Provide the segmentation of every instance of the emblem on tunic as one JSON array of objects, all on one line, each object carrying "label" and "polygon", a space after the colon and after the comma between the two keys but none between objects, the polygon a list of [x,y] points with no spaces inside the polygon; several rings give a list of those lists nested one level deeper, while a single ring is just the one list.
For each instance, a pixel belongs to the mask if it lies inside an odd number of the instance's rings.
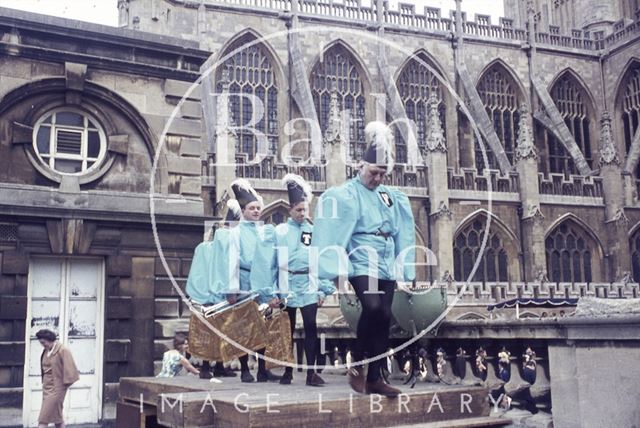
[{"label": "emblem on tunic", "polygon": [[388,193],[383,191],[380,191],[379,194],[382,200],[385,204],[387,207],[391,207],[393,204],[393,203]]},{"label": "emblem on tunic", "polygon": [[310,232],[302,232],[301,237],[301,241],[305,246],[309,246],[311,242],[312,237],[312,233]]}]

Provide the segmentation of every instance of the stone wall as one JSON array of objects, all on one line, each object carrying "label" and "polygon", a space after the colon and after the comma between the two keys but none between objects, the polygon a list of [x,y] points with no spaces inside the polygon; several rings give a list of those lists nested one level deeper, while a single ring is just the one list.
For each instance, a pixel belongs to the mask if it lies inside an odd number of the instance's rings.
[{"label": "stone wall", "polygon": [[[159,239],[168,260],[184,260],[185,268],[175,273],[179,279],[185,276],[193,249],[201,240],[204,223],[201,189],[201,112],[199,88],[177,109],[178,101],[196,78],[198,69],[209,53],[197,50],[197,44],[155,35],[142,35],[127,30],[77,22],[1,9],[0,36],[5,43],[0,63],[0,338],[0,401],[2,425],[21,424],[22,410],[29,267],[33,257],[93,257],[105,261],[104,317],[103,418],[114,419],[119,377],[153,375],[154,319],[167,315],[155,296],[163,294],[163,275],[151,226],[149,191],[154,178],[156,226]],[[105,133],[107,155],[97,174],[61,177],[34,158],[33,136],[35,123],[54,108],[71,109],[93,115]],[[163,142],[161,135],[170,116],[174,118]],[[152,178],[154,160],[158,171]]]}]

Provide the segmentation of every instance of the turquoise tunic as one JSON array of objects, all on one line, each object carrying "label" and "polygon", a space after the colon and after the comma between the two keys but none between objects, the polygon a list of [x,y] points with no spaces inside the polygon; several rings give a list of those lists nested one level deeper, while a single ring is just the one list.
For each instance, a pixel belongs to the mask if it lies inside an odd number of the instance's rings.
[{"label": "turquoise tunic", "polygon": [[201,304],[216,304],[226,299],[226,292],[229,282],[229,241],[230,231],[227,229],[219,229],[215,232],[213,241],[205,241],[201,243],[196,247],[192,261],[186,285],[186,292],[194,302]]},{"label": "turquoise tunic", "polygon": [[226,294],[237,293],[251,293],[253,289],[251,282],[250,274],[256,249],[262,242],[265,235],[273,234],[273,225],[261,225],[255,222],[241,220],[234,228],[217,231],[214,240],[214,250],[216,258],[213,267],[212,292],[224,298]]},{"label": "turquoise tunic", "polygon": [[186,291],[193,301],[202,304],[213,304],[218,303],[226,299],[226,295],[232,293],[248,293],[252,291],[250,279],[250,271],[255,252],[265,233],[273,235],[273,225],[260,225],[253,222],[242,220],[238,225],[230,229],[218,229],[215,233],[213,241],[203,242],[196,247],[187,282]]},{"label": "turquoise tunic", "polygon": [[[213,269],[216,258],[214,255],[214,241],[204,241],[196,247],[192,261],[186,285],[186,292],[193,301],[200,304],[209,304],[218,302],[211,292],[211,287],[213,279]],[[218,232],[215,233],[217,238]]]},{"label": "turquoise tunic", "polygon": [[313,226],[306,219],[301,225],[290,218],[287,222],[276,226],[274,233],[265,234],[265,239],[256,251],[251,274],[251,282],[253,289],[259,292],[263,301],[278,296],[287,298],[287,306],[294,307],[303,307],[315,303],[336,291],[332,282],[326,279],[318,281],[317,276],[309,273],[309,249],[313,232]]},{"label": "turquoise tunic", "polygon": [[[314,232],[311,245],[319,251],[319,277],[325,279],[333,279],[339,276],[348,277],[366,275],[385,280],[410,281],[415,280],[415,224],[408,197],[400,191],[381,185],[373,190],[366,188],[358,176],[341,185],[329,189],[321,196],[316,207]],[[337,248],[346,249],[348,260],[338,256]],[[375,256],[369,257],[370,253],[377,255],[377,261]],[[397,257],[402,253],[404,257]]]}]

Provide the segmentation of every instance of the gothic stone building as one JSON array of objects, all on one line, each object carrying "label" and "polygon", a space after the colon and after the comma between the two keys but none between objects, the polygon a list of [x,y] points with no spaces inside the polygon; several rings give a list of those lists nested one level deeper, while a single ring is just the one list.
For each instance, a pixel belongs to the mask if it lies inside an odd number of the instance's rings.
[{"label": "gothic stone building", "polygon": [[[416,127],[395,126],[396,164],[388,182],[409,194],[416,219],[416,240],[434,251],[438,264],[419,270],[420,282],[443,280],[452,299],[468,279],[460,304],[447,315],[448,320],[486,318],[486,304],[521,296],[548,297],[637,297],[640,278],[640,215],[638,194],[640,147],[640,24],[637,0],[505,1],[508,18],[450,12],[402,3],[394,10],[381,0],[367,6],[353,0],[338,3],[313,0],[119,0],[121,29],[1,9],[0,103],[0,421],[11,424],[33,423],[40,397],[39,348],[33,333],[44,326],[55,329],[78,357],[82,378],[69,395],[70,423],[113,418],[119,377],[152,375],[175,330],[185,329],[188,312],[171,283],[185,284],[194,247],[201,241],[206,222],[222,215],[230,179],[246,176],[265,197],[264,221],[281,222],[286,216],[286,194],[278,180],[287,172],[297,172],[311,181],[317,194],[349,177],[364,145],[363,127],[371,120],[412,120]],[[327,152],[345,142],[348,164],[322,166],[285,163],[281,154],[296,138],[312,142],[295,145],[287,159],[305,159],[318,145]],[[266,113],[254,126],[267,137],[263,140],[235,125],[248,122],[252,107],[240,93],[260,98]],[[319,317],[328,334],[345,334],[335,301]],[[240,165],[215,166],[222,148]],[[230,93],[228,106],[210,95],[217,91]],[[319,138],[313,130],[305,118],[319,123]],[[411,163],[416,147],[422,161]],[[258,151],[266,155],[258,162],[251,162]]]}]

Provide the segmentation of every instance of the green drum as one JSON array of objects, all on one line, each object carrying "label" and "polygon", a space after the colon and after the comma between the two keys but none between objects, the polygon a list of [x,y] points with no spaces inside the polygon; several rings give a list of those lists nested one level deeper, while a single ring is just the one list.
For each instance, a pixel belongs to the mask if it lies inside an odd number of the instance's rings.
[{"label": "green drum", "polygon": [[[408,291],[396,289],[392,306],[393,318],[391,328],[391,337],[398,338],[406,338],[414,336],[431,325],[447,308],[447,299],[445,287],[436,287]],[[340,309],[349,327],[355,332],[361,312],[360,302],[354,294],[340,295]]]}]

